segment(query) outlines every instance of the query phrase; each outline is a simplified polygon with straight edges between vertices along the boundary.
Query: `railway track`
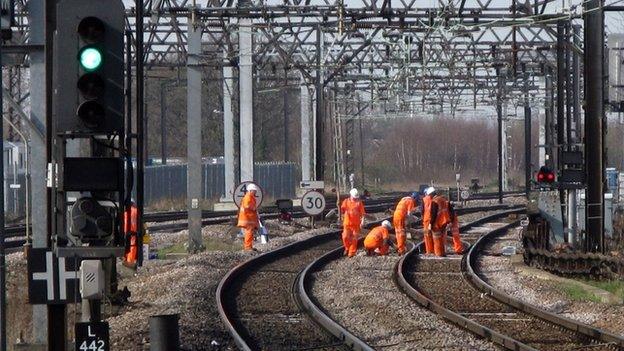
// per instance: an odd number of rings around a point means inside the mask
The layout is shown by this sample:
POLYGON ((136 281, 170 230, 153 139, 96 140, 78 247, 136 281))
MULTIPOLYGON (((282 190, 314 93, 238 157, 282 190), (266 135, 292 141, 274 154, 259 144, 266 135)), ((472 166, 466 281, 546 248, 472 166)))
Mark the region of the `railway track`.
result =
MULTIPOLYGON (((26 242, 25 235, 26 229, 24 224, 19 224, 5 227, 5 238, 10 240, 5 241, 6 252, 11 253, 20 251, 26 242)), ((230 223, 234 221, 237 215, 237 211, 202 211, 202 226, 230 223)), ((186 219, 187 215, 187 211, 170 211, 166 212, 148 213, 144 216, 146 222, 156 223, 172 221, 182 221, 186 219)), ((366 200, 366 207, 368 212, 380 212, 394 205, 402 195, 391 195, 387 194, 379 198, 371 199, 366 200)), ((186 229, 189 225, 185 222, 173 223, 153 224, 149 226, 150 233, 154 233, 170 231, 178 231, 186 229)), ((276 206, 266 206, 261 209, 261 216, 265 219, 274 219, 278 217, 279 211, 276 206)), ((478 194, 474 194, 470 200, 481 200, 485 199, 496 198, 497 194, 493 193, 482 193, 478 194)), ((292 214, 294 218, 302 218, 307 216, 300 207, 294 207, 292 214)), ((327 204, 326 213, 330 210, 336 208, 335 196, 332 202, 331 197, 327 204)), ((518 192, 508 192, 506 196, 517 196, 518 192)))
MULTIPOLYGON (((301 349, 320 350, 353 350, 353 343, 347 339, 337 337, 310 318, 304 304, 311 298, 297 289, 300 283, 300 273, 311 262, 323 254, 340 246, 340 230, 335 230, 330 232, 299 241, 255 257, 232 269, 221 281, 217 289, 216 295, 219 313, 228 330, 241 350, 297 350, 301 349)), ((346 329, 337 326, 337 330, 343 335, 350 335, 346 329)))
MULTIPOLYGON (((373 349, 335 322, 318 307, 309 293, 310 273, 328 260, 335 259, 343 255, 339 237, 340 229, 285 246, 252 258, 231 270, 221 281, 216 293, 218 307, 221 318, 240 349, 245 350, 277 350, 286 349, 343 350, 347 349, 364 350, 373 349)), ((469 208, 462 211, 471 212, 483 211, 483 208, 469 208)), ((487 210, 500 209, 500 206, 489 206, 487 210)), ((371 226, 380 223, 375 221, 367 226, 371 226)))
MULTIPOLYGON (((437 343, 429 338, 431 317, 419 315, 414 310, 405 308, 403 294, 390 284, 386 283, 392 277, 394 264, 390 261, 374 258, 370 261, 351 272, 355 276, 353 281, 344 281, 345 286, 352 286, 355 290, 358 283, 354 280, 363 279, 371 285, 364 284, 364 291, 351 296, 351 294, 337 294, 341 299, 348 298, 360 301, 369 300, 367 290, 372 289, 388 303, 381 303, 375 300, 353 304, 336 304, 325 298, 318 301, 314 295, 314 291, 321 288, 316 281, 317 275, 325 278, 327 274, 332 275, 333 269, 342 270, 346 268, 340 265, 328 267, 331 263, 341 259, 342 255, 342 248, 337 248, 311 262, 302 273, 298 288, 300 293, 310 298, 304 301, 304 306, 313 318, 340 339, 346 339, 358 349, 363 350, 392 347, 396 349, 412 349, 416 344, 423 348, 452 348, 457 346, 447 342, 437 343), (361 320, 375 319, 375 321, 365 322, 369 327, 361 326, 357 323, 351 324, 349 316, 341 312, 331 313, 345 309, 362 316, 361 320), (345 334, 341 329, 341 321, 349 328, 352 334, 345 334), (363 268, 371 279, 358 276, 363 268), (398 325, 394 325, 397 319, 403 321, 398 325), (370 268, 371 263, 376 266, 370 268)), ((471 208, 462 208, 457 210, 459 215, 464 215, 489 211, 512 210, 520 210, 523 206, 482 206, 471 208)), ((345 275, 338 275, 337 278, 326 278, 329 283, 345 279, 345 275)), ((354 262, 346 262, 350 267, 354 262)))
POLYGON ((504 293, 493 288, 483 281, 474 267, 478 256, 484 254, 484 245, 487 241, 517 225, 518 221, 506 219, 497 223, 492 221, 500 219, 507 213, 489 216, 469 225, 478 231, 468 239, 474 243, 468 253, 463 257, 451 255, 443 259, 424 259, 418 255, 422 247, 422 243, 417 244, 399 261, 396 271, 396 281, 404 292, 423 306, 439 314, 451 322, 511 350, 624 350, 624 339, 620 337, 578 322, 555 315, 510 297, 504 293), (488 227, 477 227, 488 222, 488 227))

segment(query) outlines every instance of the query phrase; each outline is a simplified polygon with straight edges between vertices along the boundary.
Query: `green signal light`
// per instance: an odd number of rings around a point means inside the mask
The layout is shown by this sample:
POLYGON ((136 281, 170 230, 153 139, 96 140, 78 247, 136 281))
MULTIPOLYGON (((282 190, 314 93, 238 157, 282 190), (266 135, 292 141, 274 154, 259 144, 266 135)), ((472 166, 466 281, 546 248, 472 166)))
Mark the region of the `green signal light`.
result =
POLYGON ((97 48, 91 47, 86 47, 80 51, 79 56, 79 62, 83 69, 89 72, 94 71, 100 68, 102 64, 103 58, 102 53, 97 48))

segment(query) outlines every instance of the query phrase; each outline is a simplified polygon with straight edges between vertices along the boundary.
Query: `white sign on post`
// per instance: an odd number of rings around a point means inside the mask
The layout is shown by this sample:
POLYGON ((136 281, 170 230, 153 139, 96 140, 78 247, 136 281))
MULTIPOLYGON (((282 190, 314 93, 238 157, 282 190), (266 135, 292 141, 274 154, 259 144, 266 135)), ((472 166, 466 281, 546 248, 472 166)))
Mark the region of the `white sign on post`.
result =
POLYGON ((263 198, 263 191, 261 187, 254 183, 250 181, 246 181, 241 183, 236 187, 233 195, 233 199, 237 207, 240 207, 242 200, 247 191, 247 187, 249 184, 253 184, 257 186, 258 190, 255 195, 257 206, 258 208, 262 204, 263 198))
POLYGON ((305 213, 311 216, 315 216, 321 214, 324 210, 326 206, 326 202, 325 198, 323 194, 314 190, 306 192, 302 198, 302 207, 305 213))

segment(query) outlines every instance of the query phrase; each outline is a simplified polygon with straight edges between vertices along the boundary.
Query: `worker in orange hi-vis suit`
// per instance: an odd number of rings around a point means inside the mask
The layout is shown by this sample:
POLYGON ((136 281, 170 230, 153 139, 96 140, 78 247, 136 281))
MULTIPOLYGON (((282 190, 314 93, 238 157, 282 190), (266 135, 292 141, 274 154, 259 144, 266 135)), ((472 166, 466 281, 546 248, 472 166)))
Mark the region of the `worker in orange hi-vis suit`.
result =
POLYGON ((342 238, 344 249, 344 254, 353 257, 357 253, 358 239, 365 214, 365 209, 363 203, 359 198, 358 190, 354 188, 350 190, 350 197, 342 201, 340 208, 340 211, 343 215, 343 227, 342 238))
POLYGON ((445 256, 445 247, 447 226, 451 221, 449 210, 449 203, 447 199, 440 195, 436 194, 432 199, 430 210, 431 214, 431 222, 429 226, 432 232, 434 248, 434 252, 436 256, 441 257, 445 256))
POLYGON ((393 224, 395 231, 397 243, 397 251, 401 256, 406 250, 405 245, 406 237, 405 224, 407 216, 414 212, 417 208, 416 200, 418 197, 418 193, 414 192, 409 196, 403 197, 398 203, 393 214, 393 224))
POLYGON ((424 192, 425 195, 422 200, 423 202, 422 219, 423 231, 423 235, 425 246, 425 254, 434 254, 434 248, 433 237, 431 231, 431 211, 430 211, 433 195, 434 197, 436 191, 434 187, 427 187, 424 192))
POLYGON ((367 235, 364 240, 364 247, 368 255, 372 255, 376 253, 380 255, 384 255, 388 254, 390 246, 394 246, 391 240, 389 240, 389 230, 393 228, 391 224, 388 220, 384 220, 381 225, 372 229, 367 235))
POLYGON ((128 208, 124 211, 123 222, 123 229, 125 236, 126 246, 122 264, 132 268, 136 268, 138 256, 138 209, 135 203, 133 201, 128 208))
POLYGON ((458 216, 452 204, 449 205, 449 210, 451 218, 451 229, 453 244, 453 248, 456 254, 463 254, 463 246, 460 235, 459 226, 458 216))
POLYGON ((247 190, 240 204, 237 227, 242 228, 244 233, 243 249, 248 251, 253 250, 254 231, 258 228, 259 222, 255 195, 259 188, 254 184, 247 185, 247 190))

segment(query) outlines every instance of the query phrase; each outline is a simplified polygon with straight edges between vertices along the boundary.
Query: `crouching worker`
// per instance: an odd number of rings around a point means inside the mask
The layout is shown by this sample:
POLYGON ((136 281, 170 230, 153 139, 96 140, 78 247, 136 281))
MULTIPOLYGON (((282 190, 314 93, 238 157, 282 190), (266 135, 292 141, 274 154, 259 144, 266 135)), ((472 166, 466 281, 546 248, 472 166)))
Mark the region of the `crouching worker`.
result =
POLYGON ((366 251, 367 255, 373 255, 376 253, 380 255, 384 255, 388 254, 390 246, 396 248, 392 242, 389 237, 389 231, 392 227, 391 223, 387 220, 383 220, 382 225, 374 228, 369 232, 365 238, 364 243, 364 247, 366 251))

